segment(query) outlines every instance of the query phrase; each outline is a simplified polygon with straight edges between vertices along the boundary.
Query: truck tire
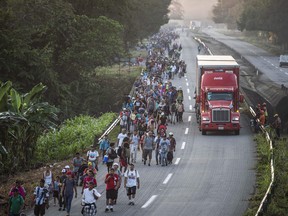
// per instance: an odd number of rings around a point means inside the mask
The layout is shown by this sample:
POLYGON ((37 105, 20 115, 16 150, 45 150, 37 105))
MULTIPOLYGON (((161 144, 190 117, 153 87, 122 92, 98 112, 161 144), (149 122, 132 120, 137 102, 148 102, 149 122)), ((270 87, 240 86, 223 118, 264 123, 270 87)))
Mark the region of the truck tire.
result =
POLYGON ((239 135, 240 134, 240 130, 235 130, 235 135, 239 135))
POLYGON ((204 130, 202 130, 202 135, 206 135, 206 131, 204 130))

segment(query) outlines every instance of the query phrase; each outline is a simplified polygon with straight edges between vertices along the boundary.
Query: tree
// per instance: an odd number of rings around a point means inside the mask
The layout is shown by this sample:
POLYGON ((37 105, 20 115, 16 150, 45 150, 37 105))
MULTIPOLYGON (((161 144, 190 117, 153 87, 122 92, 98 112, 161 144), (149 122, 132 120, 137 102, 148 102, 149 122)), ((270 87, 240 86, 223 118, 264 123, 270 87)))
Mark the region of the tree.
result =
POLYGON ((176 19, 182 20, 183 18, 184 10, 182 4, 177 0, 172 0, 171 5, 169 7, 169 17, 170 19, 174 19, 178 20, 176 19))
POLYGON ((287 47, 288 45, 288 16, 287 18, 288 10, 288 2, 284 0, 253 0, 249 1, 245 1, 243 10, 241 16, 238 21, 238 26, 240 30, 257 30, 276 33, 277 37, 277 42, 287 47))
POLYGON ((0 103, 1 107, 0 112, 0 142, 2 146, 6 150, 6 154, 1 155, 3 163, 0 168, 0 172, 6 171, 10 172, 20 168, 27 167, 33 157, 37 139, 45 130, 54 128, 56 127, 57 115, 58 109, 50 105, 46 102, 42 102, 41 99, 47 87, 40 83, 32 88, 28 93, 22 94, 13 89, 12 82, 8 81, 5 83, 0 83, 0 103))

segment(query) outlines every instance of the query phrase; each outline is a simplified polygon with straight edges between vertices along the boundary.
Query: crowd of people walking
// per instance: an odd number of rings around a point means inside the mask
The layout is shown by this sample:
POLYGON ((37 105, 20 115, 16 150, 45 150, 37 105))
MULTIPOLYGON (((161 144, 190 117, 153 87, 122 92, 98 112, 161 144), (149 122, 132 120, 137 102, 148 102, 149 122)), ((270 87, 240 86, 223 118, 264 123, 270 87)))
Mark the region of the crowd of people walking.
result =
MULTIPOLYGON (((151 37, 147 46, 148 58, 140 62, 147 66, 143 69, 141 75, 134 83, 134 94, 126 96, 120 112, 120 132, 117 138, 117 142, 110 142, 107 134, 100 140, 99 145, 93 145, 83 158, 80 153, 76 153, 70 164, 64 167, 59 175, 51 170, 51 166, 47 165, 36 187, 30 204, 34 209, 34 216, 44 215, 51 203, 60 211, 64 211, 69 216, 71 211, 73 199, 78 197, 77 190, 81 195, 82 214, 86 216, 94 216, 97 212, 96 201, 106 192, 106 207, 103 212, 113 212, 118 198, 118 192, 121 186, 125 188, 128 199, 128 205, 135 205, 136 192, 140 187, 140 172, 135 166, 141 162, 145 165, 158 165, 167 166, 172 163, 173 158, 176 147, 176 140, 172 131, 168 133, 169 125, 183 122, 184 107, 183 102, 183 92, 181 87, 173 86, 172 80, 181 78, 186 72, 186 65, 184 61, 180 60, 182 47, 175 40, 180 36, 173 32, 161 32, 151 37), (108 167, 104 182, 97 178, 98 169, 103 169, 104 165, 108 167), (106 185, 105 191, 99 191, 98 186, 102 184, 106 185), (142 156, 139 159, 139 152, 142 156)), ((11 189, 9 195, 8 216, 18 216, 25 207, 26 192, 20 181, 16 181, 15 185, 11 189)))

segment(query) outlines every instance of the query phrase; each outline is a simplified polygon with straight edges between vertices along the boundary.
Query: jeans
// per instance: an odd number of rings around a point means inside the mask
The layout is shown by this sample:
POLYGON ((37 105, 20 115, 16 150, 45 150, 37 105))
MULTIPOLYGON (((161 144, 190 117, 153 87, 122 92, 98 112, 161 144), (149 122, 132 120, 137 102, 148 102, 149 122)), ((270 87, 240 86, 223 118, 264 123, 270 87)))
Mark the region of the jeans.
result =
POLYGON ((167 165, 167 151, 163 152, 161 152, 160 156, 161 154, 161 163, 163 167, 166 163, 167 165), (165 164, 164 162, 165 160, 165 164))
POLYGON ((160 165, 161 163, 161 156, 158 149, 156 149, 155 154, 156 161, 157 165, 159 161, 160 165), (159 159, 160 160, 158 160, 158 159, 159 159))
POLYGON ((71 194, 66 194, 65 197, 67 212, 68 213, 70 213, 72 200, 73 198, 73 193, 71 194))

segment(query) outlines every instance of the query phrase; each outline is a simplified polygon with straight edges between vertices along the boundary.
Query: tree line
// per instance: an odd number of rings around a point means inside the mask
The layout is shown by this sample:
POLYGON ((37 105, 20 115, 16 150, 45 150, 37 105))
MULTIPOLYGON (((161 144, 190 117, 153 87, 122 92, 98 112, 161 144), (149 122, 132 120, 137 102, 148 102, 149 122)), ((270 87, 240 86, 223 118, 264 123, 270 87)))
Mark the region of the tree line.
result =
POLYGON ((152 0, 74 0, 1 0, 0 7, 0 80, 4 82, 10 80, 16 88, 23 92, 28 91, 40 82, 44 83, 48 88, 44 96, 47 101, 57 106, 63 112, 61 116, 70 117, 82 113, 96 114, 89 106, 97 107, 98 100, 89 98, 89 102, 85 101, 85 93, 91 94, 91 86, 95 91, 100 88, 94 73, 95 68, 115 64, 115 59, 126 56, 130 47, 132 47, 139 41, 158 31, 160 27, 168 22, 168 10, 171 0, 156 1, 152 0), (91 77, 94 77, 93 83, 91 77))
POLYGON ((288 47, 288 1, 284 0, 218 0, 217 4, 213 7, 213 20, 217 23, 226 23, 229 28, 234 29, 238 28, 239 30, 258 31, 270 32, 275 34, 276 42, 282 46, 287 49, 288 47))

